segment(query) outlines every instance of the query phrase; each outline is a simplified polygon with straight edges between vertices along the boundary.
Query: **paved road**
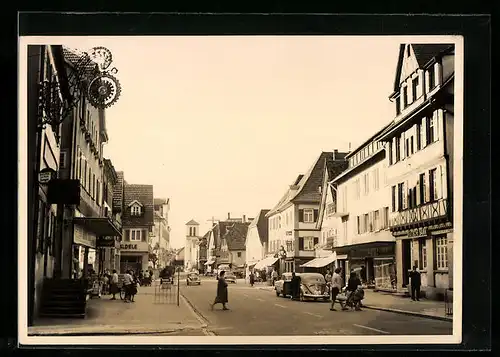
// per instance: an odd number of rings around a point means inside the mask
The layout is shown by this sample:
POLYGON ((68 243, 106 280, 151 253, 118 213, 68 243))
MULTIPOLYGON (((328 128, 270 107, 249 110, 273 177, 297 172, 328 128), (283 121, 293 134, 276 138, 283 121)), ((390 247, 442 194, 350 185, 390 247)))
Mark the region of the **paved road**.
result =
POLYGON ((209 305, 215 297, 216 285, 216 279, 204 279, 200 286, 185 286, 185 281, 181 286, 181 293, 197 311, 208 323, 208 329, 216 335, 237 336, 267 335, 370 335, 445 335, 452 334, 452 323, 392 313, 366 309, 359 311, 329 311, 329 303, 319 302, 305 302, 293 301, 281 297, 277 297, 274 291, 266 291, 255 287, 251 287, 242 281, 229 285, 229 311, 222 311, 219 304, 212 312, 209 305))

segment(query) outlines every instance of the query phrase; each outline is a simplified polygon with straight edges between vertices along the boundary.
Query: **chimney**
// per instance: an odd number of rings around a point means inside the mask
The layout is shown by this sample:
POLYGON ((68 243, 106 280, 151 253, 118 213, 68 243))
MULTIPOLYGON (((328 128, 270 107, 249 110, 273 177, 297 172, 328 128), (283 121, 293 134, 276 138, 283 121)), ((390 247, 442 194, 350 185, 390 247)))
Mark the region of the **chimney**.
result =
POLYGON ((243 223, 246 223, 246 215, 243 215, 243 223))
POLYGON ((228 211, 228 220, 230 220, 230 213, 228 211))
POLYGON ((334 149, 333 156, 333 160, 336 160, 336 156, 338 156, 335 154, 338 154, 338 149, 334 149))

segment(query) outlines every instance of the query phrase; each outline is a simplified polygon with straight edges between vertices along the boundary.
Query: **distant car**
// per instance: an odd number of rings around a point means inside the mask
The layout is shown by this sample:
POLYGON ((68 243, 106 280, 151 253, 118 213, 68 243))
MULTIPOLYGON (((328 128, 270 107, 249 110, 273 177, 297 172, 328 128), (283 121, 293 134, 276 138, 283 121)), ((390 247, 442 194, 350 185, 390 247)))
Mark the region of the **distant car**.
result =
POLYGON ((192 273, 194 272, 190 273, 187 276, 186 282, 188 286, 191 285, 201 285, 201 281, 198 273, 192 273))
POLYGON ((236 283, 236 279, 237 279, 235 275, 236 274, 230 273, 226 273, 225 276, 225 280, 229 283, 236 283))
MULTIPOLYGON (((321 300, 328 301, 330 298, 330 292, 326 281, 323 275, 319 273, 295 273, 300 279, 301 282, 300 287, 300 300, 303 301, 311 299, 316 301, 321 300)), ((289 272, 282 274, 281 278, 275 282, 276 295, 286 297, 292 295, 291 288, 292 272, 289 272)))

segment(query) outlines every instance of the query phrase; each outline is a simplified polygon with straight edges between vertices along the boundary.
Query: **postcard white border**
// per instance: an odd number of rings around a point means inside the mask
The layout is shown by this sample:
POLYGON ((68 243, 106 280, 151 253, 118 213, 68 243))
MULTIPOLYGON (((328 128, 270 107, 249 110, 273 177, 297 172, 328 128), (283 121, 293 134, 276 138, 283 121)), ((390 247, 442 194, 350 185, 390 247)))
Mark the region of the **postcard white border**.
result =
MULTIPOLYGON (((23 345, 72 345, 77 346, 94 344, 99 345, 248 345, 342 345, 351 344, 356 345, 379 344, 459 344, 462 339, 462 257, 463 238, 462 229, 456 229, 462 226, 462 194, 454 194, 454 238, 453 261, 454 265, 453 280, 454 287, 453 318, 453 335, 430 335, 372 336, 368 335, 358 336, 204 336, 197 337, 179 336, 100 336, 96 337, 92 336, 71 337, 67 336, 28 336, 27 319, 28 301, 27 280, 22 278, 27 276, 27 194, 28 190, 27 173, 27 48, 28 44, 60 44, 82 39, 91 46, 117 40, 112 36, 27 36, 19 38, 19 50, 18 54, 19 66, 18 104, 19 108, 18 133, 19 142, 18 147, 18 233, 18 298, 18 342, 23 345)), ((463 192, 463 109, 464 65, 463 36, 427 36, 389 36, 395 38, 400 38, 401 43, 455 43, 455 100, 454 153, 454 192, 459 193, 463 192)), ((139 40, 166 37, 172 36, 127 36, 139 40)), ((324 37, 356 37, 387 38, 388 36, 321 36, 324 37)))

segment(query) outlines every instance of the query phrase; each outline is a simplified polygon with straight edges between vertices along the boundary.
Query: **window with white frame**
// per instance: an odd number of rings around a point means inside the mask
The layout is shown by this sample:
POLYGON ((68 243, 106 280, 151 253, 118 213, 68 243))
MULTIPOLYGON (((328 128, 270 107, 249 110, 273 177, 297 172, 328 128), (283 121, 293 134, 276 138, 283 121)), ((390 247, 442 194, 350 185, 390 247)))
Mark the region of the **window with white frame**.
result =
POLYGON ((314 210, 312 209, 304 209, 304 223, 314 223, 314 210))
POLYGON ((304 246, 304 251, 310 251, 314 250, 314 237, 305 237, 303 238, 304 246))
POLYGON ((131 229, 130 232, 130 241, 141 241, 142 239, 142 230, 138 229, 131 229))
POLYGON ((421 239, 419 243, 420 247, 419 251, 420 255, 420 269, 426 269, 427 267, 427 254, 426 239, 424 238, 425 239, 421 239))
POLYGON ((133 205, 131 208, 131 215, 137 216, 141 214, 141 207, 138 205, 133 205))
POLYGON ((448 267, 447 246, 447 238, 445 237, 439 237, 437 238, 436 239, 436 263, 437 269, 447 269, 448 267))

